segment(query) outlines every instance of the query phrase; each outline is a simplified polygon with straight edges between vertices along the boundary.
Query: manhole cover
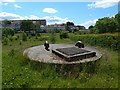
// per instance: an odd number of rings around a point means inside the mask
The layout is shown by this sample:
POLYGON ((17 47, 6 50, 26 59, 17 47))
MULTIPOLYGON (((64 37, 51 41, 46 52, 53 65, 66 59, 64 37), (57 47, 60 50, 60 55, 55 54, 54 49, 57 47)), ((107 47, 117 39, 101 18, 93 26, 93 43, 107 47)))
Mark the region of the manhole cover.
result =
POLYGON ((80 60, 92 57, 96 56, 96 52, 91 51, 79 48, 75 47, 70 47, 66 48, 63 48, 53 49, 52 52, 53 53, 61 57, 67 61, 69 62, 73 61, 80 60))

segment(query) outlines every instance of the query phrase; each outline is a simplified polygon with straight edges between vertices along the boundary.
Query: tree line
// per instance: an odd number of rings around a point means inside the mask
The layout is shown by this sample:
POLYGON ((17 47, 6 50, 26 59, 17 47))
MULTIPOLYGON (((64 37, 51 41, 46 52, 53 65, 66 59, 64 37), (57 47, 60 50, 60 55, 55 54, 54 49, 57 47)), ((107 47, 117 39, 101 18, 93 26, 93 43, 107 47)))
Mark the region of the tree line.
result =
POLYGON ((90 33, 107 33, 120 32, 120 11, 119 13, 115 15, 116 16, 109 18, 111 17, 106 17, 98 19, 98 20, 95 25, 96 26, 91 26, 93 25, 89 26, 90 33))
MULTIPOLYGON (((95 25, 96 26, 89 26, 90 33, 96 33, 94 34, 101 33, 107 33, 120 32, 120 11, 119 13, 114 16, 115 17, 106 17, 98 19, 98 20, 95 25)), ((39 29, 40 27, 40 25, 36 23, 34 23, 30 20, 22 20, 20 24, 22 24, 20 26, 20 30, 24 31, 25 32, 30 33, 31 31, 35 31, 39 29)), ((14 35, 15 30, 14 30, 11 28, 4 28, 3 30, 3 34, 7 35, 12 34, 10 35, 14 35)), ((73 22, 67 22, 66 25, 66 29, 67 31, 72 32, 72 31, 74 24, 73 22)), ((12 23, 10 21, 6 20, 4 22, 5 25, 9 25, 12 23)))

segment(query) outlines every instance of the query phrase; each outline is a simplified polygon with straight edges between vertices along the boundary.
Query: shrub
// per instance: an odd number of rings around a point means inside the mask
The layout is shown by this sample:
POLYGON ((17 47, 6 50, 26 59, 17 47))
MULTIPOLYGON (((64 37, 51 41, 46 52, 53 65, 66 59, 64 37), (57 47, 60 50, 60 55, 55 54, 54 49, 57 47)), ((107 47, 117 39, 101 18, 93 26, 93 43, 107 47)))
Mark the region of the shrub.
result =
POLYGON ((13 36, 14 41, 15 40, 18 40, 18 37, 17 36, 13 36))
POLYGON ((22 45, 22 40, 20 40, 19 44, 22 45))
POLYGON ((23 41, 27 41, 27 36, 25 32, 23 32, 22 35, 22 39, 23 41))
POLYGON ((60 39, 67 38, 69 38, 68 33, 67 31, 61 31, 60 34, 60 39))
POLYGON ((38 39, 38 36, 36 34, 35 39, 38 39))
POLYGON ((28 35, 28 39, 31 39, 32 36, 30 35, 28 35))
POLYGON ((41 37, 41 34, 39 33, 35 34, 39 37, 41 37))
POLYGON ((6 36, 3 40, 3 44, 6 45, 8 45, 9 40, 6 36))
POLYGON ((3 29, 3 33, 6 37, 7 36, 9 35, 14 36, 14 32, 15 33, 13 29, 11 28, 5 28, 3 29))
POLYGON ((79 41, 77 40, 83 41, 83 42, 91 45, 95 45, 103 47, 107 47, 115 50, 119 50, 120 44, 120 36, 119 38, 118 34, 88 34, 86 35, 76 35, 70 36, 70 39, 73 41, 79 41))
POLYGON ((11 36, 10 36, 7 38, 11 41, 13 41, 13 37, 11 36))
POLYGON ((54 44, 56 41, 56 37, 54 31, 51 33, 51 36, 50 41, 54 44))
POLYGON ((19 37, 21 36, 17 35, 17 39, 21 38, 19 37))

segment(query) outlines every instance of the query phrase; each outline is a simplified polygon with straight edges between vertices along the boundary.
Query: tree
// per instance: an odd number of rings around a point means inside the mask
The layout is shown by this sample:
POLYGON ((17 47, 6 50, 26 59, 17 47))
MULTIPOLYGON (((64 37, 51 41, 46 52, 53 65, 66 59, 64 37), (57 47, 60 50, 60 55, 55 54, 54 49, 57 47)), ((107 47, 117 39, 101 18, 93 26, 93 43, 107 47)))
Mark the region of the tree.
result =
POLYGON ((90 33, 95 33, 94 26, 92 24, 91 27, 90 25, 88 29, 90 30, 90 33))
POLYGON ((20 28, 21 30, 26 32, 27 30, 30 34, 30 31, 35 30, 35 26, 31 20, 25 20, 21 21, 21 27, 20 28))
POLYGON ((9 35, 14 36, 15 31, 11 28, 4 28, 3 31, 3 35, 8 36, 9 35))
POLYGON ((67 22, 66 25, 66 30, 70 32, 74 31, 73 30, 74 24, 73 22, 67 22))
POLYGON ((91 26, 90 25, 88 29, 91 29, 95 27, 92 25, 91 26))
POLYGON ((117 27, 117 31, 120 32, 120 11, 119 13, 115 15, 115 19, 117 27))
POLYGON ((3 21, 4 25, 10 25, 11 23, 11 21, 7 20, 5 20, 3 21))
POLYGON ((107 17, 99 19, 98 18, 98 22, 97 20, 95 27, 96 27, 97 30, 98 28, 98 32, 101 33, 111 32, 115 32, 116 30, 116 24, 114 19, 112 18, 107 17))
POLYGON ((66 25, 69 26, 74 26, 74 23, 72 22, 67 22, 66 25))

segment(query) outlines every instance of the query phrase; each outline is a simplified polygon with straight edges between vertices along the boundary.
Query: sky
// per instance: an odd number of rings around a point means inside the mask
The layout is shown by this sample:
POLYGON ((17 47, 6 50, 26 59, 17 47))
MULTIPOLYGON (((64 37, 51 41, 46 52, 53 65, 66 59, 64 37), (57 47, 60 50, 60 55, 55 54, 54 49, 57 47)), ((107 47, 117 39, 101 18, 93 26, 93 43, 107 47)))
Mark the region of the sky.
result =
POLYGON ((85 2, 78 0, 70 2, 66 1, 67 2, 64 2, 65 0, 63 2, 61 1, 56 2, 53 0, 53 2, 46 1, 46 2, 35 0, 34 1, 26 0, 26 2, 22 0, 2 0, 0 3, 1 8, 0 9, 0 20, 6 20, 4 19, 11 20, 18 20, 31 19, 29 20, 36 19, 46 19, 47 21, 47 25, 58 23, 57 24, 65 23, 69 21, 72 22, 74 22, 75 25, 82 25, 86 27, 87 28, 91 25, 95 25, 96 21, 100 18, 107 17, 114 17, 118 12, 118 1, 120 0, 95 0, 91 2, 90 0, 83 1, 85 2))

